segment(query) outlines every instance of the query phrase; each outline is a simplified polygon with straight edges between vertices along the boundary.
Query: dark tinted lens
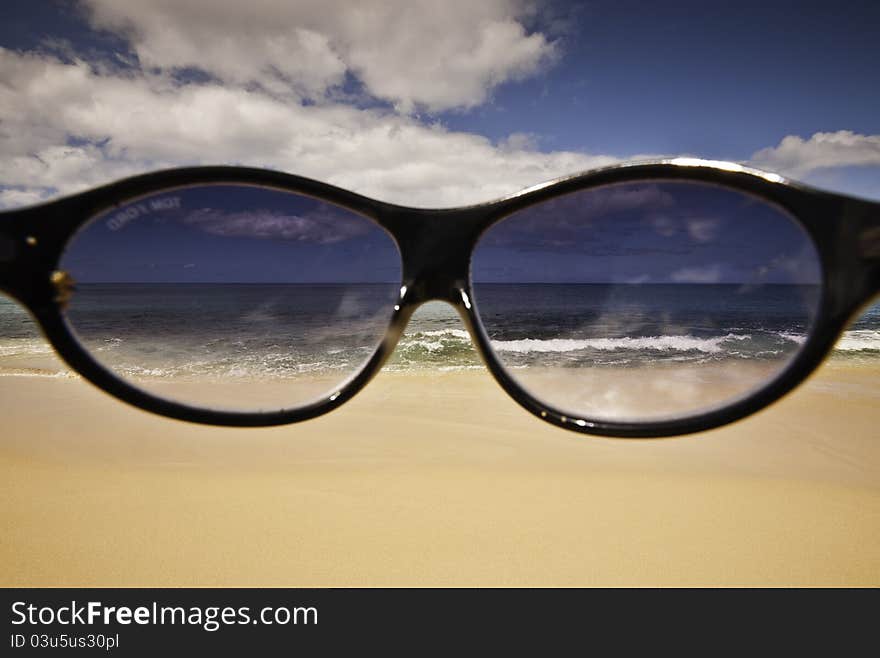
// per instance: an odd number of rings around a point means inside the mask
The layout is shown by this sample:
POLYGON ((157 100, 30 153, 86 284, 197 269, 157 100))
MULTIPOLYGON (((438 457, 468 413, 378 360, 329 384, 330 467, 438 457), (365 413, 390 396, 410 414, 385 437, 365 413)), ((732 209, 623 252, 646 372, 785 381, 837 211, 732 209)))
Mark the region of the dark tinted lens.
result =
POLYGON ((76 284, 65 315, 75 335, 96 360, 119 376, 159 396, 200 407, 253 411, 270 411, 301 406, 330 395, 362 368, 384 337, 400 287, 400 259, 394 240, 374 222, 349 210, 305 196, 271 189, 240 185, 206 185, 169 190, 140 199, 98 215, 72 238, 59 264, 76 284))
POLYGON ((524 209, 495 224, 482 236, 473 255, 472 276, 476 307, 497 356, 512 377, 541 402, 576 417, 632 422, 692 416, 743 398, 777 377, 801 349, 816 316, 820 293, 820 262, 812 242, 797 222, 778 206, 737 191, 706 183, 662 181, 616 184, 573 193, 524 209))

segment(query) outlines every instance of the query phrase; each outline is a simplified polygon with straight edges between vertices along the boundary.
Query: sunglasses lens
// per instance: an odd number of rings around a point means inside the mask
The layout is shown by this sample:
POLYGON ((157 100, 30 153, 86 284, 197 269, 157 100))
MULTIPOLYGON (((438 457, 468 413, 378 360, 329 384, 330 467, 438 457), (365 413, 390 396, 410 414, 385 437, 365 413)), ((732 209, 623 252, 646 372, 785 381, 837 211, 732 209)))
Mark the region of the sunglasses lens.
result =
POLYGON ((561 196, 523 209, 494 224, 483 234, 472 257, 472 282, 476 307, 495 354, 509 376, 540 402, 574 417, 623 422, 646 422, 695 416, 740 400, 773 381, 798 354, 816 318, 821 288, 821 266, 813 243, 797 221, 778 206, 736 190, 698 182, 658 181, 612 184, 561 196))
POLYGON ((75 286, 66 305, 66 320, 79 341, 95 360, 119 377, 159 397, 202 408, 250 412, 262 412, 301 407, 332 395, 364 366, 381 342, 392 315, 401 280, 400 257, 394 240, 374 222, 347 209, 306 196, 268 188, 240 185, 206 185, 172 189, 137 199, 96 216, 71 239, 58 266, 75 286))

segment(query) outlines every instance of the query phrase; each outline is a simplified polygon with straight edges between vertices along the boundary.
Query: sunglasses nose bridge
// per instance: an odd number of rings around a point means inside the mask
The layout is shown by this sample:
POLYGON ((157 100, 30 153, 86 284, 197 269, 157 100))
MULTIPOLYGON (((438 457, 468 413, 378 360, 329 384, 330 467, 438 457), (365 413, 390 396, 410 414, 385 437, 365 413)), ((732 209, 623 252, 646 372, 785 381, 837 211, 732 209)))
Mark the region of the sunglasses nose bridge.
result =
POLYGON ((424 303, 432 301, 441 301, 449 303, 457 307, 463 304, 462 292, 466 291, 467 273, 467 264, 449 262, 447 267, 440 269, 422 269, 416 272, 410 272, 409 276, 405 276, 404 293, 401 297, 402 305, 416 307, 424 303))
POLYGON ((395 235, 401 250, 403 269, 403 286, 400 303, 413 308, 429 301, 444 301, 456 307, 466 307, 471 252, 478 236, 483 215, 466 209, 462 211, 456 210, 414 211, 397 224, 395 235))

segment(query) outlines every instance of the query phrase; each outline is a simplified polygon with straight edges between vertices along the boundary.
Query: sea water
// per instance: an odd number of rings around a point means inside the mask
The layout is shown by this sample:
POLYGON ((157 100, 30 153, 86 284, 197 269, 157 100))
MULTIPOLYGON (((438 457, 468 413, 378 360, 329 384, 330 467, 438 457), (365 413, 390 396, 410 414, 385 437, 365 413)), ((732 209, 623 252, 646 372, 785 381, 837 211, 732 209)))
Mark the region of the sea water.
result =
MULTIPOLYGON (((97 360, 124 376, 148 378, 286 378, 325 371, 356 372, 377 348, 391 315, 398 286, 389 284, 221 284, 89 284, 79 288, 67 314, 70 325, 97 360)), ((532 366, 635 368, 661 363, 753 362, 790 359, 805 342, 817 291, 806 286, 764 286, 750 291, 736 285, 485 284, 476 286, 474 299, 495 352, 510 369, 532 366)), ((466 369, 481 367, 468 335, 453 308, 435 301, 422 307, 414 316, 386 368, 393 370, 466 369)), ((47 358, 53 351, 24 310, 8 298, 0 298, 0 374, 61 375, 64 369, 47 358)), ((838 340, 832 359, 880 362, 880 303, 864 311, 838 340)))

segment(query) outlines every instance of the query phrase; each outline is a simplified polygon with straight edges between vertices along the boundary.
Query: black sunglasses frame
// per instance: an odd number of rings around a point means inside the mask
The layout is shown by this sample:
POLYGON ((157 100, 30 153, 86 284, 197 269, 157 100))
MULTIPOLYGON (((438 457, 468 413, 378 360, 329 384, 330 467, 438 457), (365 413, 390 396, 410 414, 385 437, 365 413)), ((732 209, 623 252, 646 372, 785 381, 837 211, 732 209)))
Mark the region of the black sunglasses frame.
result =
POLYGON ((559 179, 492 202, 451 209, 420 209, 385 203, 314 180, 275 171, 240 167, 214 166, 174 169, 144 174, 36 206, 0 212, 0 290, 25 305, 59 355, 80 375, 114 397, 148 411, 189 422, 240 427, 271 426, 303 421, 331 411, 354 396, 377 373, 393 351, 415 309, 425 301, 442 300, 455 306, 488 369, 508 394, 531 413, 560 427, 593 435, 643 438, 664 437, 701 431, 733 422, 769 405, 801 383, 825 358, 850 319, 880 291, 880 203, 813 189, 767 173, 729 163, 687 159, 614 166, 559 179), (482 233, 496 222, 521 209, 566 194, 608 184, 653 180, 678 180, 713 184, 747 193, 785 209, 798 220, 815 245, 822 267, 822 292, 813 329, 796 357, 777 377, 744 398, 694 416, 646 422, 619 422, 573 417, 534 398, 508 375, 493 351, 474 305, 470 276, 471 254, 482 233), (121 379, 92 358, 76 339, 64 319, 65 281, 57 269, 67 242, 83 224, 111 208, 160 191, 200 184, 237 184, 259 186, 314 197, 349 209, 375 221, 395 239, 402 258, 402 279, 399 299, 384 338, 362 369, 330 396, 306 406, 270 412, 234 412, 199 408, 156 397, 121 379))

